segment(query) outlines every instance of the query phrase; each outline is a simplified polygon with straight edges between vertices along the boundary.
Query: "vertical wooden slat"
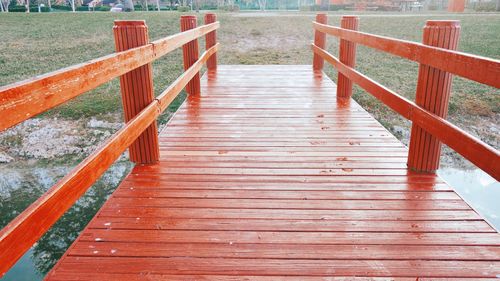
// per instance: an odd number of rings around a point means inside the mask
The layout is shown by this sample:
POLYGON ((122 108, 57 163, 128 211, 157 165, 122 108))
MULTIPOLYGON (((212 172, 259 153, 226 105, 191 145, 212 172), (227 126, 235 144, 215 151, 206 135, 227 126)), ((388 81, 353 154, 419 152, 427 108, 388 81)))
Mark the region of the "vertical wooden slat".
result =
MULTIPOLYGON (((198 49, 198 41, 196 38, 183 46, 183 53, 184 69, 186 70, 197 61, 199 56, 198 49)), ((180 25, 181 31, 186 31, 197 27, 197 20, 196 16, 188 15, 182 15, 180 21, 180 25)), ((186 92, 189 94, 195 94, 197 95, 201 93, 200 76, 198 72, 189 83, 186 87, 186 92)))
MULTIPOLYGON (((416 104, 435 114, 440 117, 446 118, 448 111, 448 107, 451 90, 452 74, 429 66, 421 64, 419 70, 416 98, 416 104)), ((441 145, 440 141, 417 125, 412 125, 408 161, 408 167, 413 170, 432 173, 436 171, 439 167, 439 161, 441 149, 441 145)), ((459 21, 427 21, 426 25, 423 32, 423 43, 430 46, 453 50, 457 49, 460 30, 459 21)))
MULTIPOLYGON (((326 44, 326 34, 317 30, 315 31, 314 40, 314 44, 319 47, 323 49, 325 48, 326 44)), ((313 70, 322 70, 324 65, 324 59, 320 56, 314 53, 313 58, 313 70)), ((327 14, 323 13, 318 13, 316 16, 316 22, 323 24, 327 24, 327 14)))
MULTIPOLYGON (((206 40, 205 38, 206 46, 206 50, 210 49, 211 47, 215 45, 217 40, 216 37, 216 31, 214 30, 206 35, 206 40)), ((213 70, 217 68, 217 55, 215 52, 209 59, 207 62, 207 67, 209 70, 213 70)), ((204 24, 208 24, 216 22, 217 19, 216 14, 212 13, 206 13, 204 17, 204 24)))
MULTIPOLYGON (((356 44, 352 42, 345 40, 341 39, 340 42, 339 53, 339 57, 340 61, 350 67, 355 67, 356 51, 356 44)), ((353 84, 351 80, 350 80, 342 74, 340 73, 338 74, 337 97, 340 98, 350 98, 352 94, 352 88, 353 84)), ((341 20, 341 28, 353 30, 358 30, 359 22, 359 18, 355 16, 343 16, 341 20)))
MULTIPOLYGON (((120 81, 125 122, 127 122, 134 117, 154 100, 154 96, 151 64, 146 64, 121 76, 120 81)), ((116 52, 118 52, 145 45, 149 43, 148 29, 144 21, 115 21, 114 32, 116 52)), ((130 160, 135 163, 148 164, 156 163, 159 159, 158 131, 156 122, 153 122, 151 126, 147 128, 129 148, 130 160)))

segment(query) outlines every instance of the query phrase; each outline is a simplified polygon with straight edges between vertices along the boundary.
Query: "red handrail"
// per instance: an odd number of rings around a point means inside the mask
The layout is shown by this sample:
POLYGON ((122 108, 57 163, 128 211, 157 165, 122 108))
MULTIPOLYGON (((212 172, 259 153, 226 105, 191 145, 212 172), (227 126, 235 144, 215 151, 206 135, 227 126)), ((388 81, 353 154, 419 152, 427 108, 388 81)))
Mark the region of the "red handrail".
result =
POLYGON ((83 63, 8 85, 0 87, 0 132, 72 99, 109 81, 143 65, 147 64, 165 55, 191 41, 195 38, 201 37, 219 28, 220 22, 216 22, 173 35, 151 42, 146 45, 125 51, 116 53, 83 63))
MULTIPOLYGON (((500 152, 472 135, 462 130, 443 118, 390 90, 351 67, 343 63, 339 59, 313 43, 312 48, 314 54, 318 55, 333 65, 337 71, 358 85, 398 113, 407 119, 413 121, 413 125, 417 125, 436 138, 450 147, 497 180, 500 180, 500 152)), ((313 21, 313 27, 316 32, 323 32, 351 42, 357 43, 405 58, 479 82, 499 88, 500 84, 500 61, 492 59, 430 46, 418 43, 395 39, 326 25, 313 21)))
MULTIPOLYGON (((87 190, 114 162, 157 118, 199 72, 203 66, 219 48, 220 44, 216 43, 208 49, 176 80, 164 91, 132 118, 119 130, 95 151, 58 182, 0 231, 0 277, 4 275, 7 271, 87 190)), ((144 46, 111 55, 77 66, 72 67, 1 88, 0 96, 4 97, 0 102, 0 114, 24 110, 28 105, 55 95, 54 89, 65 92, 54 101, 49 100, 30 112, 37 114, 46 110, 116 77, 154 60, 187 43, 214 31, 220 26, 219 21, 155 41, 144 46), (95 76, 88 71, 94 71, 105 76, 96 81, 92 80, 86 82, 67 76, 76 73, 81 73, 86 80, 95 76), (84 88, 79 89, 78 85, 84 88)), ((0 122, 0 131, 28 118, 17 116, 0 122)))
POLYGON ((352 42, 356 43, 388 53, 404 58, 440 69, 477 82, 498 88, 500 88, 500 60, 493 59, 476 55, 434 47, 415 42, 391 38, 327 25, 316 22, 312 22, 315 30, 352 42))

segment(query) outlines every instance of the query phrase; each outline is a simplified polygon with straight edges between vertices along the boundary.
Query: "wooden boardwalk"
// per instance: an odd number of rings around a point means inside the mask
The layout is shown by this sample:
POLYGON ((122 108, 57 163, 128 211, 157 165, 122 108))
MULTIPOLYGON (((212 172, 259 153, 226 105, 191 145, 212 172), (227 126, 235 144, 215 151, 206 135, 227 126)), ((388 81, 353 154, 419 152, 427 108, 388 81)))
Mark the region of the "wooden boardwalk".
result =
POLYGON ((160 163, 149 166, 137 166, 122 183, 48 276, 47 280, 241 280, 310 280, 330 276, 400 277, 397 280, 433 280, 438 277, 496 278, 500 275, 500 236, 445 183, 437 176, 410 173, 406 170, 407 149, 354 101, 338 103, 335 96, 335 84, 320 73, 313 73, 311 66, 219 66, 218 71, 202 77, 202 97, 189 97, 160 135, 160 163))

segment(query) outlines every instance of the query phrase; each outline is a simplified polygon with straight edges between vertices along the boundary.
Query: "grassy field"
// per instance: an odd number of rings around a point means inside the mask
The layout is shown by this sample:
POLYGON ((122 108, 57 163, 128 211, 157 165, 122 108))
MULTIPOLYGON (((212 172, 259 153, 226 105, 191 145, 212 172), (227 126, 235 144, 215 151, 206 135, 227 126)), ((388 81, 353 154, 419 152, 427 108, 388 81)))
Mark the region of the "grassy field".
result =
MULTIPOLYGON (((77 13, 29 14, 13 13, 0 15, 0 85, 6 84, 108 54, 114 51, 112 32, 113 19, 145 19, 148 25, 151 39, 156 39, 178 32, 180 13, 174 12, 135 13, 77 13)), ((220 64, 310 64, 312 59, 309 44, 313 37, 311 22, 315 14, 281 13, 260 13, 219 14, 222 27, 217 35, 222 45, 219 57, 220 64)), ((462 31, 459 50, 493 58, 500 59, 500 14, 399 14, 360 14, 360 30, 415 41, 421 41, 422 27, 428 19, 454 19, 461 21, 462 31)), ((498 90, 461 79, 455 79, 449 117, 458 125, 498 147, 499 130, 497 119, 500 112, 500 94, 498 90)), ((417 64, 377 52, 361 46, 358 50, 357 66, 359 70, 406 97, 414 98, 418 66, 417 64)), ((72 119, 120 112, 119 83, 116 79, 46 114, 46 115, 72 119)), ((354 98, 387 127, 404 139, 404 135, 398 127, 408 128, 409 123, 394 114, 370 96, 357 89, 354 98)), ((160 92, 182 72, 182 62, 179 50, 153 63, 155 92, 160 92)), ((328 48, 334 54, 338 53, 336 39, 329 37, 328 48)), ((341 14, 330 14, 329 23, 338 25, 341 14)), ((336 81, 336 74, 330 66, 324 70, 336 81)))

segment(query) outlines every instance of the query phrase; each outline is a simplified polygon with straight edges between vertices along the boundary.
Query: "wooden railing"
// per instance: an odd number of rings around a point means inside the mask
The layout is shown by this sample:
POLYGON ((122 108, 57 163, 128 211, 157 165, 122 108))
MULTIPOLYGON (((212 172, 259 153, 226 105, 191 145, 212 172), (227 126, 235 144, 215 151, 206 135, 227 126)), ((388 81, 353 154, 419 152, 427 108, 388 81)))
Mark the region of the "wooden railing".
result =
POLYGON ((354 16, 343 16, 341 22, 341 27, 328 26, 326 14, 318 14, 313 25, 315 32, 315 40, 312 46, 314 57, 313 66, 315 70, 322 70, 324 59, 334 66, 338 72, 337 98, 351 98, 353 82, 381 101, 393 110, 412 122, 408 161, 408 168, 416 171, 432 173, 438 170, 441 142, 447 145, 497 180, 500 180, 500 155, 499 151, 457 127, 445 119, 448 111, 448 102, 450 97, 452 73, 496 88, 500 88, 500 61, 456 51, 460 32, 459 21, 427 21, 423 34, 424 44, 374 35, 357 31, 359 19, 354 16), (354 69, 357 43, 375 49, 420 63, 416 97, 416 102, 408 100, 354 69), (325 50, 325 33, 340 38, 339 59, 325 50))
POLYGON ((58 105, 119 76, 124 107, 126 124, 95 151, 0 231, 0 277, 61 217, 114 162, 130 146, 131 161, 138 163, 153 163, 158 161, 158 137, 156 129, 156 119, 185 87, 191 95, 200 93, 199 71, 206 62, 208 69, 216 69, 215 55, 219 45, 216 41, 216 30, 220 25, 214 14, 206 14, 205 25, 196 28, 196 16, 181 16, 181 33, 149 43, 147 28, 144 21, 115 21, 114 31, 117 53, 84 63, 0 88, 0 131, 10 127, 58 105), (153 96, 151 62, 182 46, 183 50, 185 72, 157 97, 153 96), (206 50, 199 58, 197 37, 206 36, 206 50))

